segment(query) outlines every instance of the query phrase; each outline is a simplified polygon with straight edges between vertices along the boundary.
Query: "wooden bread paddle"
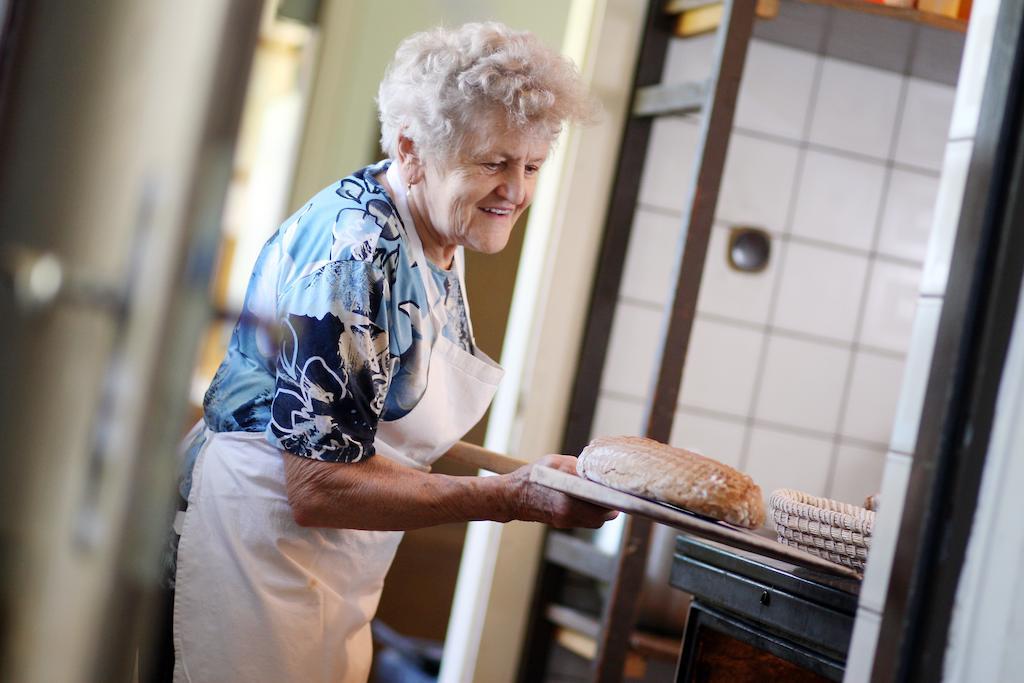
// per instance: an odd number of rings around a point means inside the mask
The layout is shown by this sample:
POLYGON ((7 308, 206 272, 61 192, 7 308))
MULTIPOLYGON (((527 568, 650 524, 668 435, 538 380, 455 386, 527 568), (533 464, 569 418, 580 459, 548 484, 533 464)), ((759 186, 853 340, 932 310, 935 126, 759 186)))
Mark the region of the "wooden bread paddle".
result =
MULTIPOLYGON (((569 473, 538 465, 531 470, 531 481, 566 494, 601 506, 644 517, 669 526, 691 535, 722 543, 738 549, 835 575, 860 578, 856 571, 782 544, 750 531, 719 522, 661 503, 620 491, 569 473)), ((459 441, 443 457, 448 460, 502 474, 509 473, 528 463, 478 446, 459 441)))

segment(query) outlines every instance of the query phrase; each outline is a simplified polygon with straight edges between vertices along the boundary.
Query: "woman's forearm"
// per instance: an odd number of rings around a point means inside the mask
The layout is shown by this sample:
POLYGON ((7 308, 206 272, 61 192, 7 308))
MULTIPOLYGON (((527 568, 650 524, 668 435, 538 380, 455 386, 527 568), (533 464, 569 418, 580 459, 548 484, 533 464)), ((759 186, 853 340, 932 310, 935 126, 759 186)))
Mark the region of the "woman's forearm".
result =
POLYGON ((428 473, 397 464, 383 457, 374 457, 364 462, 347 464, 320 462, 285 454, 285 464, 289 498, 297 523, 303 526, 381 530, 406 530, 446 523, 480 520, 507 521, 515 517, 514 483, 500 477, 459 477, 428 473))
POLYGON ((507 474, 484 477, 458 477, 428 473, 400 465, 380 456, 358 463, 346 464, 322 462, 284 454, 288 496, 296 522, 302 526, 378 530, 408 530, 445 523, 484 520, 506 522, 514 519, 547 523, 560 528, 579 527, 597 528, 616 513, 533 483, 529 475, 532 468, 541 465, 575 473, 575 457, 559 455, 549 455, 507 474))

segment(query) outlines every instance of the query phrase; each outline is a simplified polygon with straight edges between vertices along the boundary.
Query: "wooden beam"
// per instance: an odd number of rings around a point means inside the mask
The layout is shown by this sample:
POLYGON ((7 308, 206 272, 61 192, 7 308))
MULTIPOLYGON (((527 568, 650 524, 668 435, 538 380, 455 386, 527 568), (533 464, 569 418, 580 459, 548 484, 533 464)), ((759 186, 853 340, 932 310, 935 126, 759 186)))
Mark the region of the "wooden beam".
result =
POLYGON ((575 537, 567 532, 551 530, 547 536, 545 551, 545 560, 578 573, 603 582, 609 582, 614 578, 615 558, 603 552, 592 543, 575 537))

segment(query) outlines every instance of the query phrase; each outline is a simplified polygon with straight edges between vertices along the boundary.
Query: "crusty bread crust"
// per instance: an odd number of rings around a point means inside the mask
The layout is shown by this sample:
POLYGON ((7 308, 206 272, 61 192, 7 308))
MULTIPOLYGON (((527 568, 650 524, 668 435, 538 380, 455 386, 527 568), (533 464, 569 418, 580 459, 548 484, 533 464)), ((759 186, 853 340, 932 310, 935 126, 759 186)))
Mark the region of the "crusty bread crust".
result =
POLYGON ((620 436, 595 438, 581 453, 577 462, 577 473, 585 478, 619 490, 649 499, 664 502, 716 519, 747 528, 758 528, 764 523, 765 513, 761 490, 749 476, 713 459, 682 449, 672 447, 647 438, 620 436))

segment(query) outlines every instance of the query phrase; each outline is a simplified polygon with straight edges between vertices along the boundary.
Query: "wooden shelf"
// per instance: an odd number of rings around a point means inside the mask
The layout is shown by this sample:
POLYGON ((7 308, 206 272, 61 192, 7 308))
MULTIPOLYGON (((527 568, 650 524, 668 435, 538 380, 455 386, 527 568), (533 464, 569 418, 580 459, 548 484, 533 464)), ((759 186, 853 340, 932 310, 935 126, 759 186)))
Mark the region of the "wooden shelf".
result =
POLYGON ((662 84, 638 88, 634 99, 633 116, 662 116, 672 114, 676 115, 696 112, 700 111, 705 101, 708 88, 708 81, 692 82, 677 84, 662 84))
MULTIPOLYGON (((963 33, 966 32, 968 21, 954 18, 930 12, 926 12, 913 8, 898 7, 875 3, 864 0, 800 0, 806 3, 838 8, 844 10, 872 14, 902 21, 917 23, 941 29, 963 33)), ((680 1, 666 4, 665 11, 670 14, 675 14, 685 9, 695 9, 704 3, 700 0, 694 0, 690 2, 680 1)), ((764 20, 770 20, 764 15, 759 15, 764 20)), ((712 4, 714 0, 708 0, 708 4, 712 4)))
POLYGON ((552 530, 548 533, 545 548, 545 560, 578 573, 605 582, 611 582, 614 578, 616 558, 604 553, 593 544, 575 537, 569 532, 552 530))
POLYGON ((862 0, 800 0, 805 3, 834 7, 846 10, 878 15, 904 21, 908 21, 942 29, 964 33, 969 23, 965 20, 957 19, 929 12, 924 12, 914 8, 903 8, 873 3, 862 0))

